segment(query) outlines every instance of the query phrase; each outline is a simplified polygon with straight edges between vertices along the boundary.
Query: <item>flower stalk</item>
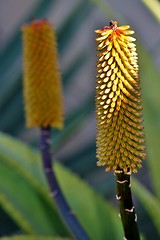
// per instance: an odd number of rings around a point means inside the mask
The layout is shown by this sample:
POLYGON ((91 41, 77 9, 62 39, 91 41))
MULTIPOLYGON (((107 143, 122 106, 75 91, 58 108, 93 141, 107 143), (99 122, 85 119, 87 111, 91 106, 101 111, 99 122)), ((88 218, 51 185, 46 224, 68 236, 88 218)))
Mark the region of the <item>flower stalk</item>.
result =
POLYGON ((52 168, 52 163, 51 142, 51 128, 49 127, 42 127, 41 130, 41 149, 43 165, 44 171, 49 185, 50 191, 50 195, 56 204, 58 208, 63 219, 67 225, 71 232, 75 238, 75 239, 80 240, 85 239, 83 240, 88 240, 90 239, 78 221, 75 214, 74 213, 67 203, 63 194, 61 190, 58 182, 53 169, 52 168))
POLYGON ((140 240, 140 236, 139 231, 137 224, 137 216, 135 212, 135 210, 132 199, 131 187, 130 178, 131 172, 124 173, 121 169, 121 171, 116 170, 118 171, 115 171, 116 178, 117 192, 116 198, 119 204, 120 213, 121 219, 123 226, 124 231, 125 239, 130 240, 140 240))
POLYGON ((53 31, 52 26, 47 20, 34 20, 34 21, 26 25, 22 28, 23 36, 24 69, 24 96, 26 119, 27 127, 39 127, 41 132, 41 149, 43 166, 50 190, 50 195, 56 204, 63 219, 73 236, 78 240, 89 240, 89 237, 78 221, 75 215, 66 201, 58 182, 52 166, 51 139, 51 126, 62 130, 63 126, 63 114, 62 93, 58 60, 58 55, 56 45, 56 37, 53 31))
POLYGON ((140 89, 140 81, 138 75, 139 66, 135 43, 133 43, 136 39, 130 36, 135 31, 129 30, 130 26, 118 26, 117 22, 111 21, 109 26, 106 26, 102 29, 94 31, 99 35, 96 39, 98 46, 98 60, 97 69, 98 73, 97 77, 96 96, 96 107, 97 129, 97 142, 96 140, 97 150, 97 166, 106 166, 106 171, 113 170, 116 176, 117 184, 117 200, 119 201, 120 213, 125 234, 125 239, 132 240, 139 240, 139 233, 137 225, 137 219, 132 200, 130 180, 130 176, 132 172, 136 173, 138 168, 142 167, 141 162, 146 158, 144 142, 144 135, 142 121, 142 103, 140 89))

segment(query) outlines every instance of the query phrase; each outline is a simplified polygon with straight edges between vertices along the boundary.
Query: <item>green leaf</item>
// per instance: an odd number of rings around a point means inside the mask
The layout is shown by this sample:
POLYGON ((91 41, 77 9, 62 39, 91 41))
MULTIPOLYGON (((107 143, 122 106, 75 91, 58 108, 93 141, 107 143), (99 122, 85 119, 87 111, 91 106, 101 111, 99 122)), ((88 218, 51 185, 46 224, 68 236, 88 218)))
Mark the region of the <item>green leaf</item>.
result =
MULTIPOLYGON (((57 220, 55 215, 52 220, 48 219, 48 215, 52 215, 53 209, 48 204, 48 209, 45 208, 46 203, 43 205, 40 200, 37 200, 36 190, 40 192, 40 185, 43 189, 45 185, 44 177, 42 173, 42 168, 40 162, 39 154, 29 148, 15 139, 11 138, 4 134, 0 134, 0 192, 7 194, 5 196, 10 204, 14 206, 27 222, 37 232, 42 234, 46 231, 49 235, 49 230, 43 228, 52 226, 55 231, 53 224, 56 224, 55 228, 57 229, 57 220), (34 188, 36 181, 34 177, 36 178, 39 183, 37 190, 34 188), (44 210, 47 216, 43 216, 45 221, 43 223, 40 215, 44 215, 44 210), (30 174, 23 175, 24 171, 20 174, 23 168, 30 174), (11 158, 13 163, 11 165, 11 158)), ((58 164, 55 164, 55 168, 61 187, 71 207, 76 214, 79 220, 93 240, 103 240, 112 237, 113 240, 118 240, 123 237, 121 223, 117 213, 114 208, 97 194, 87 185, 75 175, 58 164)), ((5 208, 5 199, 3 202, 5 208)))
POLYGON ((74 212, 80 221, 82 225, 88 233, 91 239, 95 240, 114 239, 118 239, 116 240, 122 239, 123 234, 120 220, 117 213, 112 206, 112 205, 107 202, 96 193, 85 183, 77 176, 58 164, 55 164, 55 170, 60 184, 65 195, 67 200, 72 208, 74 212))
POLYGON ((40 160, 35 153, 28 148, 23 144, 3 134, 0 134, 0 202, 2 206, 5 210, 17 223, 24 231, 28 233, 45 234, 51 234, 56 235, 67 236, 68 232, 64 226, 52 201, 49 196, 49 192, 43 175, 41 170, 40 160))
POLYGON ((133 190, 135 194, 139 200, 143 205, 143 206, 146 210, 148 213, 154 224, 157 229, 157 230, 160 234, 160 201, 149 191, 137 180, 133 179, 132 182, 133 190))
POLYGON ((157 19, 158 22, 160 22, 160 13, 159 15, 160 9, 160 3, 156 0, 141 0, 148 8, 156 19, 157 19))
POLYGON ((160 74, 155 65, 150 55, 146 52, 142 46, 138 44, 139 59, 140 65, 140 69, 142 69, 140 77, 141 81, 142 92, 144 112, 144 128, 146 136, 147 157, 147 163, 149 167, 149 170, 153 186, 156 196, 158 196, 160 201, 160 190, 159 192, 160 186, 160 173, 159 175, 160 169, 160 163, 159 159, 160 153, 159 141, 160 137, 160 126, 159 128, 160 116, 159 112, 160 106, 160 96, 159 92, 160 86, 159 76, 160 74))
POLYGON ((55 237, 38 236, 23 235, 16 235, 18 236, 8 237, 4 237, 0 238, 0 240, 69 240, 69 238, 55 237))

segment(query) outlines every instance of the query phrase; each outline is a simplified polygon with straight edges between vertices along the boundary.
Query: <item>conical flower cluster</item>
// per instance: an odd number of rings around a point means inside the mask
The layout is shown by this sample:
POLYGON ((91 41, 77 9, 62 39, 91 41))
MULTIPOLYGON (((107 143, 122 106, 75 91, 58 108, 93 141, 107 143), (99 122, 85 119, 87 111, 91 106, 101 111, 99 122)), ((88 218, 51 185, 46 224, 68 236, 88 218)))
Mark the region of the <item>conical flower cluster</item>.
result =
POLYGON ((111 21, 109 26, 105 26, 104 29, 95 31, 98 35, 97 42, 98 46, 97 50, 99 51, 97 69, 98 73, 97 77, 96 96, 97 135, 97 156, 98 160, 97 165, 102 166, 106 165, 106 171, 112 170, 118 170, 137 172, 137 167, 141 168, 141 162, 146 156, 144 152, 145 148, 143 145, 144 143, 144 136, 142 122, 142 112, 140 86, 140 81, 138 75, 138 59, 136 51, 136 45, 134 44, 135 38, 128 36, 134 33, 134 31, 129 30, 130 26, 122 26, 118 27, 116 22, 111 21))
POLYGON ((56 42, 56 37, 51 24, 46 20, 34 20, 29 24, 25 25, 22 29, 23 35, 23 44, 24 66, 24 94, 26 117, 26 122, 28 127, 33 127, 37 126, 46 127, 50 126, 62 129, 63 125, 63 112, 62 95, 61 82, 58 61, 58 56, 56 42))

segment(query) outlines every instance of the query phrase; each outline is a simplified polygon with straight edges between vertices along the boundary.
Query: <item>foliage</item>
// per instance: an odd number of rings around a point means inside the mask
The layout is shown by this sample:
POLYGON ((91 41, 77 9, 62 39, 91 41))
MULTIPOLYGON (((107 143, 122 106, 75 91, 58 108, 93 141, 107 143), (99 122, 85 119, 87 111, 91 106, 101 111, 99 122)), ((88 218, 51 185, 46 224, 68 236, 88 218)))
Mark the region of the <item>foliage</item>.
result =
MULTIPOLYGON (((59 235, 63 236, 67 235, 65 228, 58 215, 56 210, 49 197, 49 192, 42 173, 41 160, 38 153, 16 140, 11 138, 8 135, 0 134, 0 173, 1 179, 0 190, 1 194, 0 201, 2 206, 11 216, 25 233, 33 234, 46 234, 59 235)), ((69 203, 83 226, 91 237, 91 239, 103 239, 108 236, 112 236, 112 239, 119 239, 119 236, 122 236, 122 231, 121 224, 118 218, 118 215, 112 206, 99 196, 79 178, 60 165, 56 163, 55 170, 63 191, 69 203)))
POLYGON ((24 236, 26 235, 22 236, 24 235, 20 236, 6 237, 1 238, 1 240, 69 240, 69 238, 54 237, 39 236, 26 236, 28 235, 24 236))

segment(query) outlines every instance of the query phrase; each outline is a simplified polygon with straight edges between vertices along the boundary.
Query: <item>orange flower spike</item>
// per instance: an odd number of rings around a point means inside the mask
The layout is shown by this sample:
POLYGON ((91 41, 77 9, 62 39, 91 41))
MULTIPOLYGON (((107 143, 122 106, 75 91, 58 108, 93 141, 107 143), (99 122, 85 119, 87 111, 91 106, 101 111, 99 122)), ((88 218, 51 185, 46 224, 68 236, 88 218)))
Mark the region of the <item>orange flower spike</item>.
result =
POLYGON ((26 123, 28 127, 33 127, 37 126, 44 127, 49 127, 47 126, 55 127, 61 129, 63 126, 63 114, 62 93, 61 82, 58 61, 58 56, 56 42, 56 37, 51 24, 46 20, 35 20, 28 24, 24 25, 22 29, 23 37, 24 73, 24 95, 26 118, 26 123))
POLYGON ((96 40, 98 45, 98 60, 97 69, 98 73, 97 77, 96 96, 97 135, 97 139, 96 143, 97 147, 97 156, 98 160, 97 165, 102 166, 106 165, 106 171, 113 170, 122 170, 126 173, 129 169, 133 172, 137 172, 137 168, 141 168, 141 161, 146 158, 144 143, 144 136, 142 122, 142 112, 140 86, 140 82, 138 76, 138 60, 136 50, 136 45, 133 43, 136 39, 130 36, 135 31, 129 30, 130 26, 118 26, 117 22, 111 21, 109 26, 105 26, 104 29, 94 31, 99 35, 96 40))

